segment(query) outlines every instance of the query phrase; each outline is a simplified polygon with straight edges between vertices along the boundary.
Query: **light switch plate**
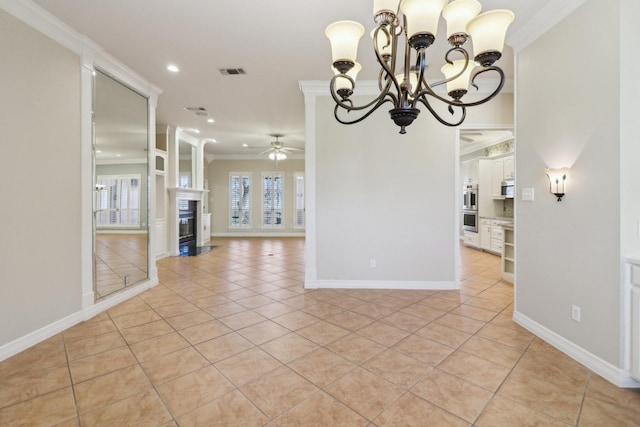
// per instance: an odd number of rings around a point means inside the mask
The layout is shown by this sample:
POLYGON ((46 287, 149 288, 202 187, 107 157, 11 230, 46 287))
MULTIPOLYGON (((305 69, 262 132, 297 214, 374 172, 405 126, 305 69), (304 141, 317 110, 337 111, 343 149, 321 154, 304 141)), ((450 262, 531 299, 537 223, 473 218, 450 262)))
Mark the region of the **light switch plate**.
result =
POLYGON ((534 201, 534 188, 523 188, 522 191, 522 200, 525 201, 534 201))

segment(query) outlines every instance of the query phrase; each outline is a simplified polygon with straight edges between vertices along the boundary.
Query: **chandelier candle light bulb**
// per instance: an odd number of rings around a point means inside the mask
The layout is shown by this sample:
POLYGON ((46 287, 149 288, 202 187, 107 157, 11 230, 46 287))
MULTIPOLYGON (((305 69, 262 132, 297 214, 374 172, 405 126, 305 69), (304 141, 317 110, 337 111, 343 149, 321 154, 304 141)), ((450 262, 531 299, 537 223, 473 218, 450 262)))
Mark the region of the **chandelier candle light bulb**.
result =
POLYGON ((480 13, 482 7, 479 1, 475 0, 455 0, 447 5, 441 14, 447 23, 447 38, 452 45, 460 45, 467 41, 467 24, 480 13))
POLYGON ((435 40, 435 36, 437 32, 440 15, 448 0, 431 0, 427 1, 421 0, 403 0, 400 8, 407 21, 406 30, 409 37, 408 41, 410 46, 416 49, 423 49, 429 47, 435 40))
POLYGON ((452 64, 446 63, 441 69, 442 72, 447 80, 446 86, 448 94, 453 98, 458 100, 467 93, 472 72, 476 65, 472 61, 460 60, 456 60, 452 64))
POLYGON ((494 98, 503 88, 505 79, 504 71, 493 64, 501 57, 507 30, 515 15, 506 9, 480 13, 482 4, 477 0, 455 0, 450 3, 446 0, 373 0, 374 21, 378 26, 371 32, 374 53, 381 68, 378 79, 379 93, 371 102, 358 107, 349 99, 355 87, 355 76, 360 69, 356 64, 358 43, 364 32, 364 27, 355 21, 339 21, 329 25, 324 32, 331 44, 334 75, 330 84, 331 94, 335 102, 334 116, 341 124, 355 124, 365 119, 382 105, 388 102, 394 106, 389 112, 391 118, 400 128, 400 134, 419 116, 418 103, 422 103, 440 123, 449 126, 459 126, 466 117, 466 108, 480 105, 494 98), (430 84, 424 75, 427 65, 427 50, 436 40, 440 15, 447 21, 447 35, 450 46, 444 58, 445 65, 441 69, 446 79, 430 84), (487 72, 497 73, 499 80, 494 90, 482 99, 467 103, 461 101, 470 86, 477 87, 474 81, 477 76, 487 72), (452 117, 443 117, 433 108, 432 103, 444 104, 452 117), (472 40, 475 54, 472 58, 463 46, 468 39, 472 40), (436 93, 434 87, 447 84, 448 98, 436 93), (346 113, 355 112, 355 116, 341 117, 343 109, 346 113))
POLYGON ((512 11, 504 10, 495 10, 488 12, 482 13, 469 22, 467 26, 467 30, 473 41, 474 47, 474 56, 477 62, 483 65, 491 65, 500 58, 503 50, 507 27, 513 22, 515 16, 512 11))
POLYGON ((360 24, 354 21, 338 21, 328 26, 325 31, 325 35, 330 39, 332 50, 333 66, 342 73, 345 73, 353 67, 356 61, 359 40, 364 33, 364 27, 360 24))

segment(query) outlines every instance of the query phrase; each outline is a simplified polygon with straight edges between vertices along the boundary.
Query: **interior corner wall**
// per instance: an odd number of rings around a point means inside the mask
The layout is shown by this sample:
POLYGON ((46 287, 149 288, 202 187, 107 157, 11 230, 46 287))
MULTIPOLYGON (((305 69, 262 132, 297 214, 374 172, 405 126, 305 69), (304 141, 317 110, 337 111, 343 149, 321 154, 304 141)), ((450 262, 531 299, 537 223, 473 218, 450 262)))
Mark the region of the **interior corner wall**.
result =
POLYGON ((621 21, 620 30, 620 73, 621 77, 620 94, 620 130, 621 150, 620 155, 621 165, 620 169, 621 177, 621 250, 622 256, 631 258, 640 259, 640 169, 640 144, 637 137, 638 131, 637 118, 639 110, 637 104, 640 97, 640 56, 628 53, 637 50, 637 42, 640 38, 640 27, 636 21, 640 13, 640 3, 636 0, 621 0, 620 17, 621 21))
POLYGON ((0 49, 3 64, 0 68, 0 121, 2 153, 0 157, 0 198, 2 205, 0 213, 0 269, 3 278, 0 287, 0 346, 81 310, 81 213, 80 154, 81 150, 80 71, 80 57, 0 9, 0 49))
POLYGON ((554 336, 567 341, 615 367, 620 367, 620 286, 621 282, 620 233, 620 129, 619 118, 620 92, 619 15, 620 1, 587 0, 570 15, 538 39, 518 53, 516 84, 516 151, 517 189, 534 188, 536 201, 528 202, 516 197, 516 316, 523 316, 547 329, 554 336), (565 196, 560 203, 549 192, 549 183, 544 172, 545 167, 571 167, 565 196), (581 322, 572 321, 572 304, 581 308, 581 322))

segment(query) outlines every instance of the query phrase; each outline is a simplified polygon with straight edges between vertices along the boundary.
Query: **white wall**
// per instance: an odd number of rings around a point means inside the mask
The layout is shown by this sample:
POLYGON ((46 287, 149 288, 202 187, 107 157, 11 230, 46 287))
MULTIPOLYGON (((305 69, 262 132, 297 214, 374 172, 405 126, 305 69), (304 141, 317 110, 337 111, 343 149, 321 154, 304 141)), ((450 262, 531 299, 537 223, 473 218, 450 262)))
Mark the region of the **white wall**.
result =
MULTIPOLYGON (((516 199, 516 316, 546 329, 550 337, 580 348, 608 364, 620 367, 620 248, 621 186, 619 170, 621 165, 620 92, 620 68, 619 45, 620 1, 589 0, 561 22, 518 54, 516 121, 517 138, 516 155, 518 191, 527 187, 535 189, 535 202, 526 202, 516 199), (544 167, 572 167, 566 197, 559 203, 549 192, 544 167), (571 320, 571 304, 581 307, 581 323, 571 320)), ((631 50, 624 53, 634 56, 631 50)))
POLYGON ((258 235, 266 233, 273 234, 304 234, 304 229, 294 229, 294 202, 295 192, 293 176, 293 172, 304 172, 304 160, 288 159, 278 162, 277 170, 284 173, 284 207, 283 218, 284 228, 280 229, 271 228, 261 229, 262 183, 262 171, 276 171, 276 163, 270 159, 260 160, 221 160, 215 159, 207 164, 205 171, 209 184, 209 210, 212 214, 212 234, 217 235, 258 235), (252 216, 252 227, 248 229, 229 229, 229 222, 229 172, 252 172, 251 202, 252 216))
POLYGON ((0 268, 2 275, 0 290, 0 346, 80 310, 81 306, 80 209, 81 190, 80 177, 80 60, 78 56, 0 9, 0 50, 3 64, 0 68, 0 121, 2 154, 0 158, 0 199, 2 203, 0 214, 0 268))
MULTIPOLYGON (((315 198, 311 203, 313 223, 308 223, 307 236, 312 236, 307 245, 307 284, 311 286, 348 286, 447 287, 456 286, 459 264, 457 234, 458 202, 456 129, 439 124, 423 106, 421 116, 408 128, 406 135, 399 135, 399 129, 391 120, 385 105, 363 122, 355 125, 342 125, 333 118, 333 100, 326 95, 307 98, 307 125, 314 147, 307 151, 307 170, 313 170, 313 179, 308 181, 315 198), (371 269, 371 260, 376 260, 376 267, 371 269)), ((489 104, 469 110, 465 126, 509 125, 513 123, 513 96, 505 93, 489 104)))
POLYGON ((620 6, 620 135, 621 147, 620 151, 621 189, 621 252, 623 256, 640 259, 640 166, 640 144, 638 140, 638 100, 640 100, 640 56, 636 54, 629 54, 637 51, 640 38, 640 27, 636 19, 640 16, 640 3, 636 0, 622 0, 620 6))

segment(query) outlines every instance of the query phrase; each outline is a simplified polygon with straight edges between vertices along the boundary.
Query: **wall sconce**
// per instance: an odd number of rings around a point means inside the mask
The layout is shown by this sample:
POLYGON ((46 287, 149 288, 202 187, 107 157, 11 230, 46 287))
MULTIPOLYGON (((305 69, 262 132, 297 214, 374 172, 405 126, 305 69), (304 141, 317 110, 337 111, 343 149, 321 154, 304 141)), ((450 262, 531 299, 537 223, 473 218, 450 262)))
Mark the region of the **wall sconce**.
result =
POLYGON ((555 195, 557 197, 557 201, 561 201, 566 191, 566 182, 568 174, 570 169, 566 167, 557 169, 551 168, 545 169, 550 185, 550 193, 555 195))

